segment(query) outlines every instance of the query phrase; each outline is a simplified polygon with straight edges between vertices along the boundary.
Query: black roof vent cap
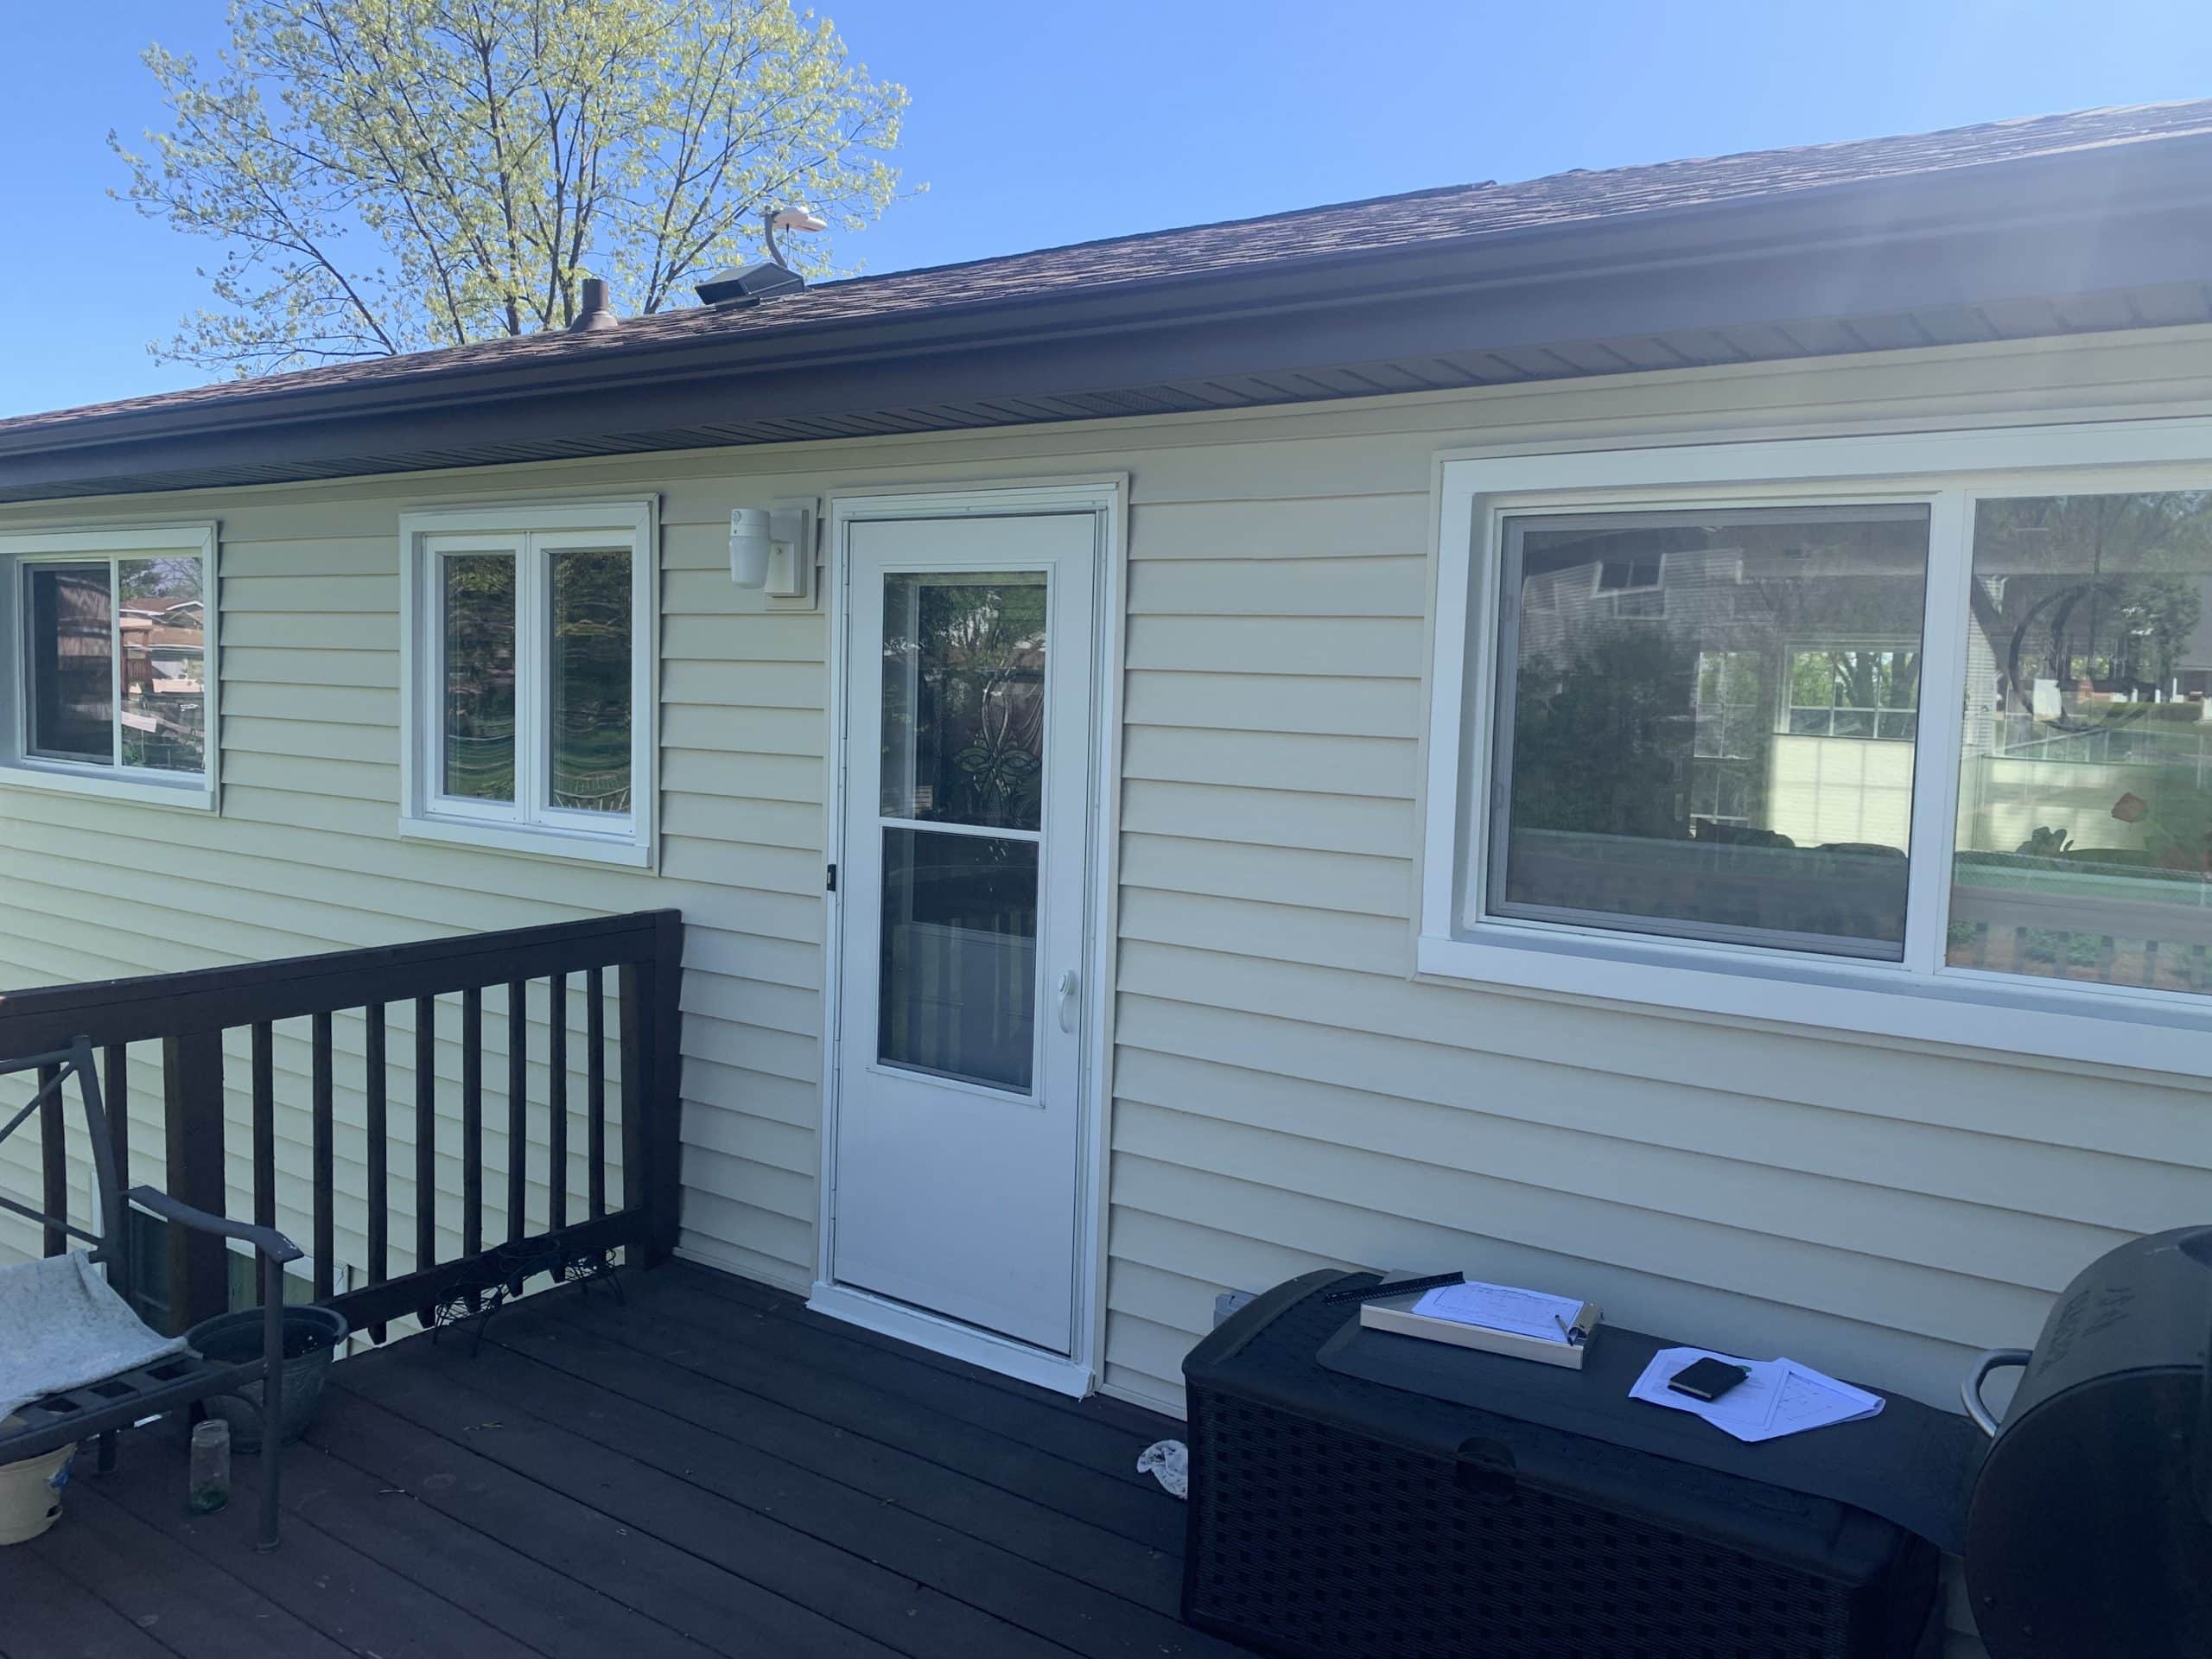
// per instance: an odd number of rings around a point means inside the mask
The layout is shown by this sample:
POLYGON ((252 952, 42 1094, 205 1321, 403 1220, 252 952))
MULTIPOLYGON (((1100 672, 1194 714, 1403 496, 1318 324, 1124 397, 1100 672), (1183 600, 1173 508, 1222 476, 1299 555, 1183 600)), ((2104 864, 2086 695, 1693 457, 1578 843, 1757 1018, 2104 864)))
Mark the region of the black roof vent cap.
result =
POLYGON ((696 285, 696 291, 702 303, 711 306, 753 304, 767 296, 804 289, 804 280, 797 273, 778 263, 764 260, 749 265, 728 268, 696 285))
POLYGON ((762 238, 770 258, 747 266, 728 268, 696 285, 695 291, 707 305, 752 304, 768 296, 805 287, 804 280, 788 266, 776 237, 778 230, 813 232, 827 229, 827 224, 809 207, 803 205, 766 208, 762 213, 762 238))

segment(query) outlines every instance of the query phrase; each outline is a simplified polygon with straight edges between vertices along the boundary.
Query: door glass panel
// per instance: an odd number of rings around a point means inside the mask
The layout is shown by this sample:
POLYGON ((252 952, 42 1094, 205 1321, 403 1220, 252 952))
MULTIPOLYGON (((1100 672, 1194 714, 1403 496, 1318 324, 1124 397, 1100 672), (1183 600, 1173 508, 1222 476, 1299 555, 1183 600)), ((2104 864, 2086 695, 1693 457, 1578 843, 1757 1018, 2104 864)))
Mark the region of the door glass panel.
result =
POLYGON ((1034 830, 1040 827, 1044 753, 1047 583, 1043 572, 975 575, 931 573, 887 575, 884 598, 881 813, 890 818, 1034 830))
POLYGON ((631 556, 626 550, 556 551, 550 563, 552 610, 550 737, 553 805, 564 810, 623 814, 630 810, 632 714, 631 556))
POLYGON ((887 825, 881 831, 883 862, 878 1058, 884 1065, 1028 1093, 1033 1068, 1039 844, 1034 841, 932 832, 887 825))
POLYGON ((86 564, 35 564, 28 567, 30 750, 38 756, 108 765, 114 763, 112 644, 109 565, 103 562, 86 564))
POLYGON ((449 555, 442 561, 444 660, 442 793, 457 798, 512 802, 515 797, 516 722, 516 560, 507 554, 449 555))
POLYGON ((206 769, 205 610, 201 562, 197 556, 119 560, 120 611, 118 629, 124 656, 120 720, 123 763, 126 766, 198 775, 206 769))

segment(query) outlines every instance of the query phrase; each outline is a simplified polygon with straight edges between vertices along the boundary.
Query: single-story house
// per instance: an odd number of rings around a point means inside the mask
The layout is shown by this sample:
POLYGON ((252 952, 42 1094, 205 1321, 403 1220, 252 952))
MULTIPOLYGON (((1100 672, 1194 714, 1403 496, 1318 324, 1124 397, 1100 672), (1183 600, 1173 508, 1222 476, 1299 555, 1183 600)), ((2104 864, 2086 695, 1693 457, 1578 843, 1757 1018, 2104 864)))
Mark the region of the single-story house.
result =
MULTIPOLYGON (((1028 1380, 1177 1409, 1181 1357, 1211 1325, 1217 1296, 1330 1263, 1443 1268, 1595 1299, 1622 1322, 1949 1402, 1974 1350, 2032 1341, 2056 1290, 2113 1243, 2212 1212, 2212 709, 2202 665, 2212 571, 2212 100, 1402 195, 811 287, 733 284, 696 308, 0 421, 0 985, 24 988, 664 907, 685 918, 681 1255, 810 1296, 817 1308, 1028 1380)), ((340 1077, 338 1161, 356 1156, 359 1092, 340 1077)), ((305 1115, 285 1110, 276 1155, 304 1163, 305 1115)), ((359 1230, 340 1217, 336 1278, 360 1262, 359 1230)))

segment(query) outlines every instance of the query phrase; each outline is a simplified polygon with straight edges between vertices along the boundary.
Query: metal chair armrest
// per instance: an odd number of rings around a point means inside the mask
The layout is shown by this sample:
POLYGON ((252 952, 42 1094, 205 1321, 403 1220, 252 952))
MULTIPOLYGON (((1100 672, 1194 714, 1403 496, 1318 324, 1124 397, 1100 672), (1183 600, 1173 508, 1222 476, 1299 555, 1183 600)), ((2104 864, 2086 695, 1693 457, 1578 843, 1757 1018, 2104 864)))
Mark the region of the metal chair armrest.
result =
POLYGON ((197 1231, 210 1233, 246 1243, 259 1254, 282 1264, 300 1259, 306 1254, 296 1243, 274 1229, 232 1221, 183 1203, 152 1186, 140 1185, 130 1188, 125 1195, 130 1203, 164 1219, 197 1231))

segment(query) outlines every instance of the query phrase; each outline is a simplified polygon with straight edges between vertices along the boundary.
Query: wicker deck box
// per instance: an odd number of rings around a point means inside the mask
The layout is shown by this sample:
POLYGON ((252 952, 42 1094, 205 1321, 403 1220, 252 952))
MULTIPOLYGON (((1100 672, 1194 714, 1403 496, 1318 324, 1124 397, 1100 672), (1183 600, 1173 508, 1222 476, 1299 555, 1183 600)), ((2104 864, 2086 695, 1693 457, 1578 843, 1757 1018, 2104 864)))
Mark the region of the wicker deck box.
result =
POLYGON ((1904 1659, 1934 1649, 1937 1550, 1899 1527, 1858 1509, 1586 1434, 1572 1433, 1341 1374, 1316 1357, 1357 1308, 1319 1300, 1344 1275, 1321 1272, 1276 1287, 1230 1319, 1185 1359, 1192 1476, 1183 1610, 1193 1625, 1250 1645, 1303 1659, 1904 1659))

